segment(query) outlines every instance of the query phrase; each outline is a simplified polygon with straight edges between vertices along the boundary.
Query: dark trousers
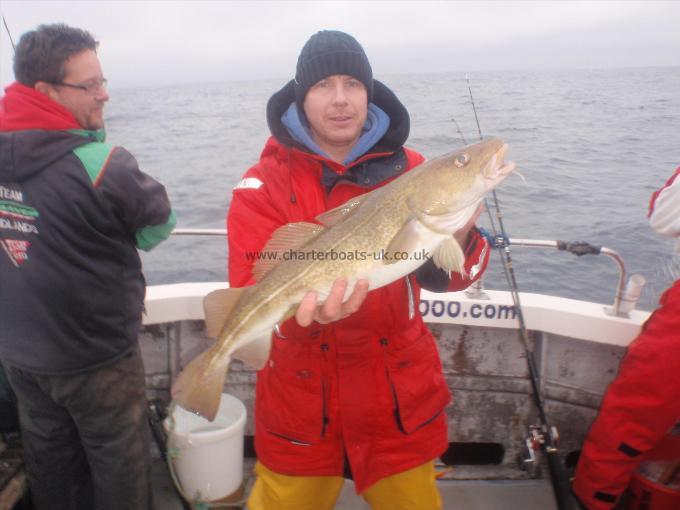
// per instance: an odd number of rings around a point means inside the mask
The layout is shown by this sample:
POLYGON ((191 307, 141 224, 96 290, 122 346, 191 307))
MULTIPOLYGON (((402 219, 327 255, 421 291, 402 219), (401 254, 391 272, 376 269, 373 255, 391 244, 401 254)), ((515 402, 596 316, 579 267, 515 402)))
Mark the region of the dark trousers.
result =
POLYGON ((147 418, 144 367, 138 348, 111 365, 88 372, 71 375, 40 375, 5 365, 7 377, 17 397, 22 437, 25 451, 28 480, 34 504, 38 510, 147 510, 151 508, 150 470, 150 434, 147 418))

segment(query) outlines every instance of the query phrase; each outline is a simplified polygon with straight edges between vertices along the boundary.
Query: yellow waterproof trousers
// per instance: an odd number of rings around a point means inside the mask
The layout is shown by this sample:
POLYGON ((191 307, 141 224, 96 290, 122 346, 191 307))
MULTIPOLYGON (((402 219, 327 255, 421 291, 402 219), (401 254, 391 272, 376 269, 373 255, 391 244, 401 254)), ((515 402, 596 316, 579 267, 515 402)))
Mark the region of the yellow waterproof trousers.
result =
MULTIPOLYGON (((248 510, 333 510, 344 482, 344 478, 336 476, 320 476, 312 477, 283 475, 273 472, 258 462, 255 467, 257 478, 248 500, 248 510)), ((372 510, 442 510, 441 498, 435 482, 434 461, 385 478, 370 487, 361 495, 368 503, 372 510)))

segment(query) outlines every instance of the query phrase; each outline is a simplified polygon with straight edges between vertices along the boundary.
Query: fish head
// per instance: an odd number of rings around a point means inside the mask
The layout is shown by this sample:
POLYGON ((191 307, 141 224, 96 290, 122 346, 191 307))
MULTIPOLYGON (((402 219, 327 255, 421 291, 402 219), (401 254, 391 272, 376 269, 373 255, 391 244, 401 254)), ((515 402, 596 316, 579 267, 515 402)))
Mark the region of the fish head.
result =
POLYGON ((434 215, 443 214, 470 206, 479 202, 485 194, 494 188, 514 170, 515 164, 504 160, 509 146, 499 138, 490 138, 462 148, 424 163, 420 168, 422 173, 418 177, 418 189, 411 202, 423 212, 434 215))

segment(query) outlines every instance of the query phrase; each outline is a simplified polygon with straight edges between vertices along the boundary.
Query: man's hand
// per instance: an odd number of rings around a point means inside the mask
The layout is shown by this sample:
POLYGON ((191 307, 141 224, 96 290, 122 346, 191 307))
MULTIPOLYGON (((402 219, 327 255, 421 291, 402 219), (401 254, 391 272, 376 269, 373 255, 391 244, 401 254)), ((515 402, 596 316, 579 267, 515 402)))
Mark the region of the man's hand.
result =
POLYGON ((342 319, 357 311, 367 296, 369 285, 368 280, 362 279, 357 282, 349 298, 345 302, 343 300, 348 283, 346 279, 340 278, 334 282, 330 291, 328 298, 321 304, 317 304, 317 293, 312 291, 308 292, 303 298, 297 310, 295 315, 297 323, 303 327, 307 327, 314 321, 324 324, 342 319))
POLYGON ((481 202, 475 212, 471 217, 469 221, 460 229, 454 233, 454 237, 464 251, 465 251, 470 239, 470 233, 475 224, 479 217, 485 210, 484 202, 481 202))

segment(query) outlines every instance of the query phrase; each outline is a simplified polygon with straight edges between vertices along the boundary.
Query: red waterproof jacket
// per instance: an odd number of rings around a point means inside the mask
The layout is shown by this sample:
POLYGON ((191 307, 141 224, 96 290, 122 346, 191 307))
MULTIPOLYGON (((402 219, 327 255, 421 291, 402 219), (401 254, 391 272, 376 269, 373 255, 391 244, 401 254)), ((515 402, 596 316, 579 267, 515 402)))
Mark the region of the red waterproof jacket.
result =
POLYGON ((666 236, 680 238, 680 167, 678 167, 673 174, 663 186, 652 195, 649 208, 649 221, 651 226, 659 233, 666 236))
MULTIPOLYGON (((651 458, 680 459, 680 437, 667 435, 672 427, 680 421, 680 279, 676 281, 660 298, 660 306, 643 326, 641 333, 630 345, 621 363, 618 375, 608 388, 599 413, 584 443, 573 485, 574 492, 589 510, 608 510, 613 508, 630 482, 633 473, 640 463, 651 458)), ((680 178, 680 167, 669 181, 651 197, 649 222, 659 233, 676 237, 680 235, 680 178)))
POLYGON ((680 419, 680 279, 660 297, 660 306, 646 322, 641 333, 630 345, 627 353, 621 363, 618 375, 608 388, 597 419, 593 424, 585 441, 579 461, 573 486, 574 492, 590 510, 609 510, 613 507, 630 482, 633 472, 640 463, 651 458, 680 458, 680 441, 664 440, 670 430, 680 419))
MULTIPOLYGON (((460 290, 472 283, 455 274, 453 280, 434 267, 425 267, 422 272, 370 292, 360 310, 342 321, 302 328, 292 318, 280 326, 282 338, 274 334, 269 364, 258 373, 255 408, 256 448, 259 461, 278 473, 305 476, 342 476, 348 462, 359 493, 384 477, 418 466, 440 455, 448 447, 445 407, 451 400, 433 337, 418 312, 420 279, 438 290, 460 290), (446 279, 443 285, 435 283, 438 270, 446 279)), ((234 288, 254 284, 252 276, 253 253, 261 252, 275 229, 290 222, 313 221, 317 215, 379 186, 424 161, 418 153, 401 147, 408 134, 408 114, 391 91, 377 81, 373 101, 391 117, 390 131, 369 152, 347 167, 307 151, 289 138, 279 119, 284 109, 293 101, 292 82, 272 97, 268 106, 268 121, 274 136, 267 141, 259 162, 249 170, 234 191, 228 217, 230 283, 234 288)), ((469 274, 474 264, 483 270, 487 261, 485 240, 476 232, 466 251, 466 269, 469 274)))

